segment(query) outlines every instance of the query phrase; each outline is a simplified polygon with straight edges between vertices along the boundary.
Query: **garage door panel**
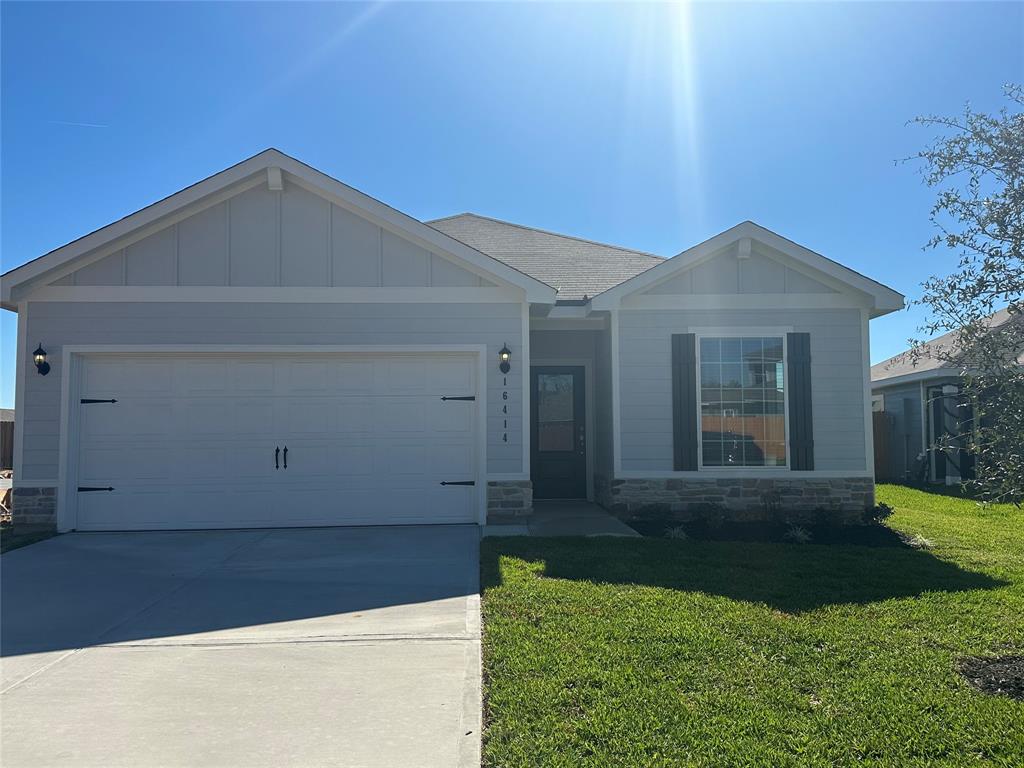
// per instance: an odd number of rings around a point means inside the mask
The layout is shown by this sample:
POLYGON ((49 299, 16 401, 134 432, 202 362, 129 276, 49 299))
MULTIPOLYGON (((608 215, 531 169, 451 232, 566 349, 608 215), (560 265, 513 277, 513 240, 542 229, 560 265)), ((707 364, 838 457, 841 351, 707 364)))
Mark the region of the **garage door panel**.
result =
POLYGON ((82 435, 88 438, 125 438, 138 435, 161 436, 172 434, 177 430, 177 421, 173 402, 165 399, 118 398, 118 403, 89 403, 81 404, 79 426, 82 435))
POLYGON ((80 406, 77 478, 80 486, 115 487, 115 491, 78 493, 78 527, 84 530, 154 529, 310 525, 381 524, 476 521, 478 496, 473 486, 441 486, 440 481, 468 481, 477 476, 475 401, 441 401, 439 397, 476 395, 475 361, 470 355, 323 356, 311 359, 282 355, 271 357, 133 359, 129 356, 85 358, 82 377, 100 394, 119 398, 115 406, 80 406), (274 448, 282 448, 278 470, 274 468, 274 448), (283 447, 288 446, 288 469, 284 468, 283 447))
POLYGON ((173 391, 172 372, 171 364, 166 361, 154 361, 138 362, 125 357, 120 357, 103 360, 96 365, 88 367, 83 373, 81 387, 82 397, 126 397, 132 395, 141 396, 159 394, 169 394, 173 391))
POLYGON ((436 450, 431 451, 428 458, 431 476, 438 476, 446 480, 471 480, 474 475, 474 452, 472 446, 462 445, 449 445, 447 446, 438 446, 436 450))
POLYGON ((425 431, 426 425, 426 416, 424 412, 424 402, 405 398, 382 397, 375 400, 373 406, 373 419, 374 431, 391 434, 421 433, 425 431))
POLYGON ((472 394, 475 390, 474 382, 475 376, 475 369, 470 365, 446 365, 442 361, 430 366, 424 380, 429 393, 437 393, 438 395, 461 396, 472 394))
POLYGON ((272 394, 276 391, 277 369, 276 363, 263 361, 257 362, 245 361, 247 362, 238 362, 230 368, 231 393, 243 393, 247 395, 260 393, 265 394, 272 394))
POLYGON ((301 399, 297 398, 289 398, 286 403, 285 430, 292 435, 303 436, 328 435, 336 432, 338 428, 334 411, 330 406, 330 402, 320 398, 301 399))
POLYGON ((375 361, 374 374, 374 390, 381 393, 392 394, 409 393, 421 393, 423 389, 427 363, 422 360, 404 360, 396 358, 385 358, 375 361))
POLYGON ((335 361, 332 367, 332 381, 334 393, 342 394, 373 394, 374 388, 373 362, 369 360, 359 360, 355 361, 335 361))
POLYGON ((177 360, 174 367, 175 391, 188 396, 217 395, 224 397, 231 391, 229 385, 229 367, 226 362, 214 360, 193 361, 187 360, 177 360))
POLYGON ((459 401, 438 402, 439 404, 430 403, 427 412, 427 429, 433 432, 459 434, 467 435, 473 433, 476 410, 475 402, 459 401))
POLYGON ((167 458, 170 452, 165 447, 147 446, 131 444, 114 447, 94 447, 81 457, 79 476, 81 485, 110 485, 116 479, 120 482, 122 478, 129 477, 135 482, 166 478, 170 475, 167 458))
POLYGON ((370 431, 373 424, 373 414, 370 398, 354 397, 341 400, 332 400, 328 408, 334 414, 336 428, 339 433, 362 433, 370 431))

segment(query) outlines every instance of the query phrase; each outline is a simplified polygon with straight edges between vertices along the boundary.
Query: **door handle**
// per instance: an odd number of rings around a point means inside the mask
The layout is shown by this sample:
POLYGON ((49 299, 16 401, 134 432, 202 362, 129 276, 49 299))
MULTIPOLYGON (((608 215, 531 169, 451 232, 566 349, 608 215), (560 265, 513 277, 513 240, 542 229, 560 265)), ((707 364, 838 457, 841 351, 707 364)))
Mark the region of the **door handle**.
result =
POLYGON ((286 446, 284 447, 283 456, 283 468, 286 469, 288 468, 287 460, 288 452, 288 447, 286 446))
POLYGON ((275 448, 275 469, 279 469, 279 460, 280 448, 279 446, 275 448))

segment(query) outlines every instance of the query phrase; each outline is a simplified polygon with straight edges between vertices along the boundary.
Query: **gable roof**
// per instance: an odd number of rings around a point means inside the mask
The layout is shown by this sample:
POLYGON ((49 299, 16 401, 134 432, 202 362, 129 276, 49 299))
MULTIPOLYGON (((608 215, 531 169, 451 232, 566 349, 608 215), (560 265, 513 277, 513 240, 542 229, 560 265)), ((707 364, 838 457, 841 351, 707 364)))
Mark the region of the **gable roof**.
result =
POLYGON ((871 302, 871 316, 876 317, 904 307, 904 298, 902 294, 843 265, 781 236, 751 221, 745 221, 707 240, 600 294, 591 303, 592 309, 610 309, 616 307, 622 298, 642 290, 672 275, 690 268, 742 240, 754 240, 765 245, 789 259, 865 296, 871 302))
POLYGON ((423 223, 275 149, 269 149, 104 227, 5 273, 0 281, 0 306, 16 310, 17 288, 59 276, 75 262, 89 263, 122 245, 162 229, 177 220, 260 183, 271 183, 274 172, 280 184, 281 170, 312 191, 431 250, 454 257, 506 283, 525 289, 527 301, 548 304, 563 301, 582 303, 590 299, 590 307, 597 310, 615 308, 622 298, 698 263, 744 237, 756 240, 869 300, 873 317, 903 307, 902 295, 873 280, 749 221, 742 223, 668 260, 653 254, 520 225, 470 213, 461 214, 423 223))
POLYGON ((0 305, 8 309, 17 309, 13 290, 21 285, 38 280, 75 260, 92 258, 127 238, 156 231, 168 225, 184 212, 195 213, 227 194, 234 194, 249 185, 268 182, 270 169, 284 171, 327 199, 352 210, 427 247, 468 263, 510 284, 522 287, 531 302, 554 303, 556 290, 541 281, 365 194, 276 149, 270 148, 142 209, 5 273, 0 282, 0 305))
MULTIPOLYGON (((965 360, 960 349, 957 331, 951 331, 925 343, 916 357, 908 350, 872 366, 870 370, 872 383, 882 385, 905 381, 911 376, 915 380, 953 376, 959 376, 965 360)), ((986 318, 985 323, 991 328, 998 328, 1012 319, 1008 308, 1003 308, 986 318)), ((1017 361, 1024 365, 1024 349, 1017 361)), ((1019 322, 1024 322, 1023 316, 1019 322)))
POLYGON ((557 299, 564 301, 576 301, 592 297, 626 281, 663 262, 664 258, 656 255, 512 223, 471 213, 464 213, 427 222, 432 227, 514 268, 531 275, 558 290, 557 299))

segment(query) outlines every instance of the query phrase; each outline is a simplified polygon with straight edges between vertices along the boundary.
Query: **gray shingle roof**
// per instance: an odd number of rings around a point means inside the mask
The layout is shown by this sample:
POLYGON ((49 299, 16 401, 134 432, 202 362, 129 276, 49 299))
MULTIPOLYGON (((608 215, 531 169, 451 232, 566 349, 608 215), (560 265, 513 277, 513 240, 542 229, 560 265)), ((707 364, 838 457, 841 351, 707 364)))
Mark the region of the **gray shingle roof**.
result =
MULTIPOLYGON (((962 362, 955 331, 939 336, 923 345, 921 354, 916 359, 907 351, 871 366, 871 380, 873 384, 883 384, 887 380, 915 373, 922 374, 931 371, 947 371, 960 368, 962 362)), ((992 314, 986 321, 992 327, 999 327, 1008 321, 1010 317, 1008 309, 1004 308, 992 314)), ((1024 352, 1019 360, 1024 365, 1024 352)))
POLYGON ((437 230, 558 290, 558 301, 581 300, 584 296, 591 297, 620 284, 662 262, 664 257, 510 223, 470 213, 465 213, 425 223, 437 230))

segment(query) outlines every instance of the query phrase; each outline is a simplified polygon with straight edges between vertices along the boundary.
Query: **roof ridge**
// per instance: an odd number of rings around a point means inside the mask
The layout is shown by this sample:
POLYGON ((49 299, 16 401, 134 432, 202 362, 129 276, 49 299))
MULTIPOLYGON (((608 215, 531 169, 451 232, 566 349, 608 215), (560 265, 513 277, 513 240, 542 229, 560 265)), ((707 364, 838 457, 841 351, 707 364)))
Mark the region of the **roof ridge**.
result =
POLYGON ((426 223, 433 224, 461 217, 468 216, 500 224, 547 235, 612 249, 665 261, 668 257, 663 256, 622 246, 605 243, 585 238, 565 234, 495 218, 467 211, 462 213, 432 220, 426 223))
MULTIPOLYGON (((960 329, 952 329, 920 343, 919 350, 928 349, 941 352, 943 343, 950 344, 945 350, 957 355, 960 351, 957 346, 958 336, 960 329)), ((1012 317, 1008 311, 1008 307, 1003 307, 982 318, 991 330, 997 330, 1010 321, 1012 317), (1001 313, 1006 313, 1006 318, 996 319, 1001 313)), ((915 349, 913 345, 902 351, 870 366, 872 369, 887 366, 892 363, 901 362, 900 358, 904 358, 915 349)))

